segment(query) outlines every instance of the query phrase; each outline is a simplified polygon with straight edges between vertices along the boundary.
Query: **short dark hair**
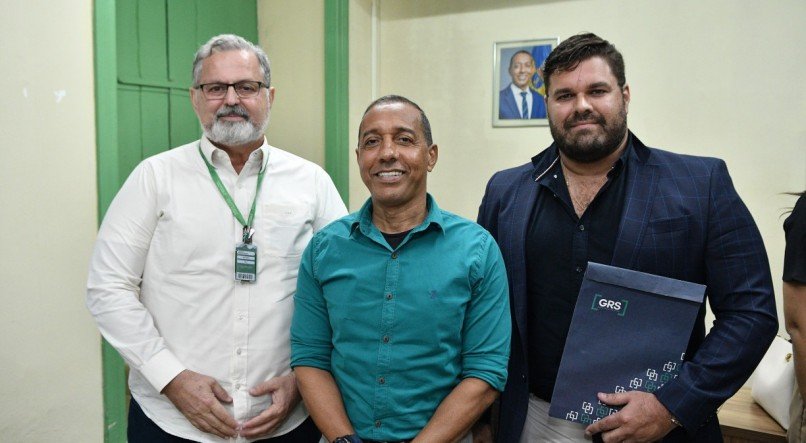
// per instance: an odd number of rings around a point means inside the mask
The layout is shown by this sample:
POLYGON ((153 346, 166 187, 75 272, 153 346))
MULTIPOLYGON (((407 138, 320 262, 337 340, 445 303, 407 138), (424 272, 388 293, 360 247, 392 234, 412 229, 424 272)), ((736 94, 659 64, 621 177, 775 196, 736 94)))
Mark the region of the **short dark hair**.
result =
POLYGON ((581 62, 597 56, 603 58, 608 64, 621 89, 626 85, 625 68, 623 58, 620 52, 609 42, 592 33, 583 33, 572 36, 561 43, 549 54, 544 63, 543 78, 548 93, 551 76, 557 72, 565 72, 574 70, 581 62))
MULTIPOLYGON (((420 122, 423 130, 426 143, 430 147, 433 143, 431 128, 430 123, 423 110, 414 102, 402 96, 396 95, 386 95, 375 100, 368 106, 362 116, 362 119, 369 111, 375 107, 387 104, 402 103, 411 105, 419 111, 420 115, 420 122)), ((361 134, 359 132, 358 136, 360 141, 361 134)), ((360 132, 360 124, 359 126, 359 130, 360 132)))
POLYGON ((511 69, 514 61, 514 58, 519 54, 525 54, 529 56, 532 60, 534 64, 535 61, 534 58, 531 53, 525 50, 519 50, 512 55, 510 59, 509 65, 509 69, 511 69))

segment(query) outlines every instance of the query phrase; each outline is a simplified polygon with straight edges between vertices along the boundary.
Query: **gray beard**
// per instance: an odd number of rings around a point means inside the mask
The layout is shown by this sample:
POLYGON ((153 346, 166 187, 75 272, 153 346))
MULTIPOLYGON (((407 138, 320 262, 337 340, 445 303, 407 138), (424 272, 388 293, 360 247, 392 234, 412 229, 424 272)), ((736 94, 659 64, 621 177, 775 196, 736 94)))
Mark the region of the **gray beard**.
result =
POLYGON ((259 127, 251 120, 237 122, 221 121, 216 117, 211 125, 204 127, 203 133, 206 138, 215 143, 230 146, 234 146, 246 144, 257 140, 263 138, 264 134, 269 122, 269 115, 268 112, 266 118, 259 127))

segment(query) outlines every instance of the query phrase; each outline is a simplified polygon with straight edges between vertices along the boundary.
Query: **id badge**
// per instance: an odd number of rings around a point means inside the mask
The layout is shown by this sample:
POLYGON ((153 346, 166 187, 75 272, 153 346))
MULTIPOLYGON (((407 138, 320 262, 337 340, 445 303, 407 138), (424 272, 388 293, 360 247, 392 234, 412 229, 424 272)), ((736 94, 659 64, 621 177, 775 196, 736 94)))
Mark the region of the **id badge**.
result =
POLYGON ((252 282, 256 281, 257 265, 257 247, 255 244, 247 243, 239 243, 235 249, 235 280, 243 282, 252 282))

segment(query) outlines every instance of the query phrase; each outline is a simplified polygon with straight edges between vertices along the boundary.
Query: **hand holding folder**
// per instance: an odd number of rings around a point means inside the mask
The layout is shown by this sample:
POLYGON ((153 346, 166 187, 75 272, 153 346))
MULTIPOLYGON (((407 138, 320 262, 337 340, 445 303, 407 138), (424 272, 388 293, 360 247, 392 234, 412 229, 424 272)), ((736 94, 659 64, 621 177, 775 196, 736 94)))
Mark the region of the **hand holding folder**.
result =
POLYGON ((588 425, 596 422, 620 410, 619 405, 609 405, 598 400, 597 393, 623 393, 634 390, 652 393, 677 376, 685 357, 685 352, 696 317, 704 298, 705 286, 655 275, 590 262, 580 290, 565 346, 549 411, 550 416, 588 425))

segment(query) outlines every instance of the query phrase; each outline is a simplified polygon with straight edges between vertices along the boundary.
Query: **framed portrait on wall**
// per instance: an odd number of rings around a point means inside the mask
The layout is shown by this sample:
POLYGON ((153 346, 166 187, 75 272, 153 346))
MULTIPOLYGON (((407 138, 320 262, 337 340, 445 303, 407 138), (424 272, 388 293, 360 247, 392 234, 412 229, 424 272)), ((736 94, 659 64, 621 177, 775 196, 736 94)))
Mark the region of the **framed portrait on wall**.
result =
POLYGON ((493 95, 492 120, 494 127, 532 126, 548 126, 544 99, 545 91, 542 76, 542 64, 553 48, 557 46, 559 37, 494 43, 493 95))

